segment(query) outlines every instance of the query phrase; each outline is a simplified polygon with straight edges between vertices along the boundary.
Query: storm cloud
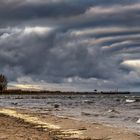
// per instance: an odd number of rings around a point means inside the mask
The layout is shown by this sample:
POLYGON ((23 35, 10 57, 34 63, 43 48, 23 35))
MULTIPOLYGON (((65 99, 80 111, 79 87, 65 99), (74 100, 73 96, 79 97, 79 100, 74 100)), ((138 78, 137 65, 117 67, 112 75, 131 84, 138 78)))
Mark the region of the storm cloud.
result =
POLYGON ((78 90, 80 89, 91 90, 95 89, 103 90, 101 89, 112 90, 118 88, 121 90, 139 90, 140 76, 139 68, 140 70, 140 2, 137 0, 129 1, 131 0, 97 0, 99 1, 91 0, 12 0, 1 0, 0 5, 0 72, 6 75, 10 83, 19 84, 44 85, 43 88, 48 88, 47 85, 54 85, 60 87, 73 87, 78 90))

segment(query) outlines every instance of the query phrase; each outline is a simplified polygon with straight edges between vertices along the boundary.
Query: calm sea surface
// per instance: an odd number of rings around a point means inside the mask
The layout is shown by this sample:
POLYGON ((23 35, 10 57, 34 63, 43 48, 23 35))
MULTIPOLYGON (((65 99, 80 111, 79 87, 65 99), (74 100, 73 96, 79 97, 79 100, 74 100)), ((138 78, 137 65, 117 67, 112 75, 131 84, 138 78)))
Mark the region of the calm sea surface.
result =
POLYGON ((113 125, 119 127, 124 127, 135 131, 140 132, 140 94, 133 94, 129 95, 52 95, 11 95, 13 96, 7 95, 1 95, 0 98, 0 106, 6 108, 8 107, 26 109, 40 113, 48 113, 48 112, 58 116, 70 117, 71 118, 78 119, 90 122, 95 122, 104 123, 108 125, 113 125))

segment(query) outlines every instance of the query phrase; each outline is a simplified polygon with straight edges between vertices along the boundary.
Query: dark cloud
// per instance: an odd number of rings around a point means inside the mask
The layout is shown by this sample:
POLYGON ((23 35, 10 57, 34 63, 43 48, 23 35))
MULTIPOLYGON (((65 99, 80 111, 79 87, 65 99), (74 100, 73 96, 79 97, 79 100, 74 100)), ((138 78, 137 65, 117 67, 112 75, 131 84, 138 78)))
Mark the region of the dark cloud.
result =
POLYGON ((0 71, 8 76, 9 81, 13 81, 18 82, 27 81, 31 84, 39 83, 43 81, 43 83, 52 83, 65 84, 81 88, 90 89, 96 88, 105 89, 118 88, 123 89, 132 88, 136 89, 139 82, 140 74, 138 70, 139 69, 140 59, 139 55, 140 51, 140 26, 139 28, 140 22, 140 4, 138 0, 131 1, 127 0, 122 1, 118 0, 108 0, 107 2, 104 0, 61 0, 55 1, 49 0, 45 1, 41 0, 26 0, 22 1, 16 0, 2 0, 0 3, 0 61, 0 71))
MULTIPOLYGON (((96 1, 94 0, 62 0, 57 2, 55 1, 32 1, 23 1, 15 0, 9 1, 5 0, 7 1, 1 1, 0 11, 0 15, 1 25, 16 25, 21 24, 26 21, 30 21, 32 24, 32 20, 35 20, 38 24, 37 20, 44 20, 48 23, 52 22, 52 24, 59 24, 67 27, 67 26, 79 28, 87 27, 92 26, 90 27, 97 26, 103 26, 105 25, 110 26, 110 24, 117 25, 129 25, 134 26, 138 25, 139 21, 139 7, 133 8, 131 8, 132 5, 136 5, 137 1, 136 0, 132 2, 132 1, 127 0, 122 2, 123 1, 110 1, 106 2, 103 0, 96 1), (107 13, 103 11, 112 8, 114 5, 114 11, 107 13), (88 14, 88 10, 89 12, 91 8, 94 11, 88 14), (129 10, 129 6, 130 4, 130 9, 129 10), (130 18, 131 16, 131 20, 129 20, 130 18)), ((42 24, 44 23, 39 23, 42 24)))
POLYGON ((7 23, 9 21, 12 25, 17 24, 23 22, 27 20, 36 19, 42 19, 47 18, 51 19, 51 18, 56 20, 57 18, 59 21, 59 18, 66 18, 82 14, 95 3, 89 0, 88 1, 82 0, 70 0, 72 1, 67 0, 55 2, 51 1, 42 2, 42 3, 38 1, 39 2, 34 3, 33 1, 29 2, 25 1, 13 0, 13 2, 2 1, 1 3, 0 10, 0 19, 5 23, 0 23, 3 24, 7 23), (79 4, 80 2, 80 6, 79 4))

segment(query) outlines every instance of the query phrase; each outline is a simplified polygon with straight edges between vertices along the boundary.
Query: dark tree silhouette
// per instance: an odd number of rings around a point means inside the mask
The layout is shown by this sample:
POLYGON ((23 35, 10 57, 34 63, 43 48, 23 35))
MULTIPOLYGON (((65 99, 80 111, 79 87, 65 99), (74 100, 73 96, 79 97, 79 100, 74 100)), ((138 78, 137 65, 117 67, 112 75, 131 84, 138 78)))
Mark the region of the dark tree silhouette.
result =
POLYGON ((5 76, 2 74, 0 74, 0 91, 3 92, 1 91, 6 90, 7 86, 7 82, 8 84, 7 80, 6 76, 5 76))
POLYGON ((97 89, 95 89, 94 92, 97 92, 97 89))

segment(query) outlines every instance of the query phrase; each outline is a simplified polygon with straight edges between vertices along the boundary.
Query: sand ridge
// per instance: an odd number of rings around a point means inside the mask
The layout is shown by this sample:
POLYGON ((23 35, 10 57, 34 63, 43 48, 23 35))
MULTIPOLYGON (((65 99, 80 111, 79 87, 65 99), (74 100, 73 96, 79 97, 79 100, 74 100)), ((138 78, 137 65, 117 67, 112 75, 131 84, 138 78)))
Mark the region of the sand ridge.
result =
POLYGON ((44 130, 42 131, 53 131, 53 132, 55 135, 55 137, 64 139, 65 138, 69 138, 74 139, 72 138, 86 139, 82 137, 81 134, 82 134, 81 130, 71 129, 61 129, 61 127, 60 126, 45 122, 41 120, 37 117, 36 116, 32 116, 25 114, 20 113, 15 110, 9 109, 1 109, 0 112, 0 114, 2 114, 12 117, 19 119, 25 120, 23 121, 34 125, 35 125, 35 127, 39 129, 40 128, 44 130))

